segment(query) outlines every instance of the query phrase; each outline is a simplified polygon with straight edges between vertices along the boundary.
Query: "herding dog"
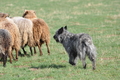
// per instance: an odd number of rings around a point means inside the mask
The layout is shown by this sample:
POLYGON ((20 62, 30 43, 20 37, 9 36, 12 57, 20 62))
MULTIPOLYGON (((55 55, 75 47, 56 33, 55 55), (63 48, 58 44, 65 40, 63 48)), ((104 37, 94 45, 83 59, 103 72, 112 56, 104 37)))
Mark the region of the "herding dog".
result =
POLYGON ((83 68, 86 69, 86 61, 85 63, 86 55, 87 55, 92 62, 93 70, 95 70, 96 66, 96 56, 97 54, 96 49, 92 41, 92 39, 89 35, 84 33, 76 34, 71 33, 68 31, 67 32, 67 27, 68 26, 62 27, 57 31, 53 37, 56 41, 57 42, 62 43, 69 56, 69 63, 72 65, 76 65, 78 58, 82 61, 83 68))

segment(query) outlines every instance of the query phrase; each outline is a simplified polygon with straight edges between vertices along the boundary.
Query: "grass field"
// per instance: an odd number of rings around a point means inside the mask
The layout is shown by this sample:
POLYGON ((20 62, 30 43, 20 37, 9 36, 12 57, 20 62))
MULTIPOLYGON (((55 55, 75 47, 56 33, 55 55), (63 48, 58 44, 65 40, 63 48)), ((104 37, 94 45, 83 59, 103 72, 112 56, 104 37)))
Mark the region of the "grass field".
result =
MULTIPOLYGON (((38 47, 37 50, 37 54, 33 56, 27 57, 28 56, 23 57, 19 57, 19 61, 15 61, 11 64, 7 61, 7 65, 5 68, 2 66, 2 62, 0 62, 0 80, 119 80, 120 78, 120 0, 0 0, 0 12, 9 13, 11 17, 17 16, 21 16, 24 12, 24 10, 35 10, 38 17, 44 19, 48 24, 50 28, 51 37, 51 41, 50 45, 51 55, 47 54, 46 46, 44 45, 42 46, 42 50, 44 54, 43 56, 39 56, 38 47), (68 56, 65 50, 61 44, 56 43, 54 39, 52 38, 56 30, 65 25, 69 26, 68 27, 68 30, 73 33, 87 33, 91 35, 94 43, 97 48, 98 55, 97 56, 97 62, 96 69, 94 72, 92 69, 92 65, 88 58, 87 59, 87 68, 85 69, 82 68, 81 61, 78 62, 77 66, 71 66, 68 62, 68 56)), ((30 53, 29 49, 27 46, 26 49, 30 55, 30 53)))

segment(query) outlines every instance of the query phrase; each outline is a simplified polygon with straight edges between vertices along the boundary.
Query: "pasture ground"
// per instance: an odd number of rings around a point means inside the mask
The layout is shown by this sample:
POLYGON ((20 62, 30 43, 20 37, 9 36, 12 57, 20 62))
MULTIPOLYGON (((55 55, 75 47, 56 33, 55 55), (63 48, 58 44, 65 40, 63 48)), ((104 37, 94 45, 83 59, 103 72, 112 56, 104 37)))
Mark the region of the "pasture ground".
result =
MULTIPOLYGON (((0 80, 119 80, 120 78, 120 0, 0 0, 0 12, 2 12, 10 14, 10 17, 18 16, 22 16, 24 12, 24 10, 35 10, 38 17, 44 19, 48 24, 50 28, 51 37, 51 41, 50 45, 51 55, 48 55, 47 52, 45 44, 42 46, 42 50, 44 54, 43 56, 39 56, 38 48, 36 48, 38 53, 36 55, 28 57, 27 56, 23 57, 19 57, 19 61, 15 61, 11 64, 7 61, 7 65, 5 68, 2 66, 2 62, 0 62, 0 80), (87 68, 83 70, 81 61, 78 61, 78 62, 77 66, 71 66, 68 62, 68 56, 65 50, 61 44, 56 43, 54 39, 52 38, 57 29, 66 25, 68 26, 68 30, 73 33, 87 33, 91 35, 94 43, 97 48, 98 55, 97 56, 97 61, 96 70, 94 71, 92 70, 92 66, 90 61, 89 61, 87 57, 87 68)), ((29 54, 30 54, 29 47, 25 47, 29 54)))

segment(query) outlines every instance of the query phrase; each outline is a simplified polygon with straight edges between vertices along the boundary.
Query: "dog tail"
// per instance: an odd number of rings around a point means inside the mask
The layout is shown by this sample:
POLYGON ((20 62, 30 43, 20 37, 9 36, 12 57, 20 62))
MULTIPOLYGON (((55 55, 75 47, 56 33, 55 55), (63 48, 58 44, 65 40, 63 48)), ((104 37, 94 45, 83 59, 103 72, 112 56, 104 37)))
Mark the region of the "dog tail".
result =
POLYGON ((96 59, 97 55, 96 48, 93 43, 91 39, 86 39, 84 40, 84 44, 86 47, 86 52, 88 56, 91 60, 96 59))

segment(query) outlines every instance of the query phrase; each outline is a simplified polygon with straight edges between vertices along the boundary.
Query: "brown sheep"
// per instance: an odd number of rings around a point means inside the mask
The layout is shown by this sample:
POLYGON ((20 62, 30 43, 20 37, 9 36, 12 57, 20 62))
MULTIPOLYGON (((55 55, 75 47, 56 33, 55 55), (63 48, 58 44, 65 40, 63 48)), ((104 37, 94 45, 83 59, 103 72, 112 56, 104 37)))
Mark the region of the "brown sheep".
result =
POLYGON ((50 54, 49 46, 48 45, 50 41, 50 35, 49 28, 46 22, 42 19, 38 19, 34 11, 35 10, 26 10, 24 14, 23 13, 23 17, 28 19, 32 20, 33 24, 33 34, 34 42, 35 46, 38 46, 40 53, 40 55, 43 55, 41 48, 42 44, 45 43, 46 43, 48 54, 50 54))
MULTIPOLYGON (((16 54, 16 60, 18 60, 18 51, 20 50, 21 42, 19 30, 17 26, 10 18, 0 17, 0 29, 5 29, 9 31, 12 37, 12 50, 14 50, 15 48, 16 54)), ((12 63, 12 60, 9 61, 12 63)), ((12 53, 10 54, 13 56, 12 53)), ((0 16, 2 14, 1 12, 0 16)), ((4 13, 3 12, 3 14, 4 14, 4 13)), ((7 17, 7 16, 6 15, 6 17, 7 17)), ((13 57, 13 58, 14 58, 15 57, 13 57)))
POLYGON ((0 29, 0 54, 2 55, 3 63, 4 68, 6 65, 7 57, 8 55, 11 59, 12 58, 10 54, 11 54, 12 41, 11 36, 8 30, 4 29, 0 29))

